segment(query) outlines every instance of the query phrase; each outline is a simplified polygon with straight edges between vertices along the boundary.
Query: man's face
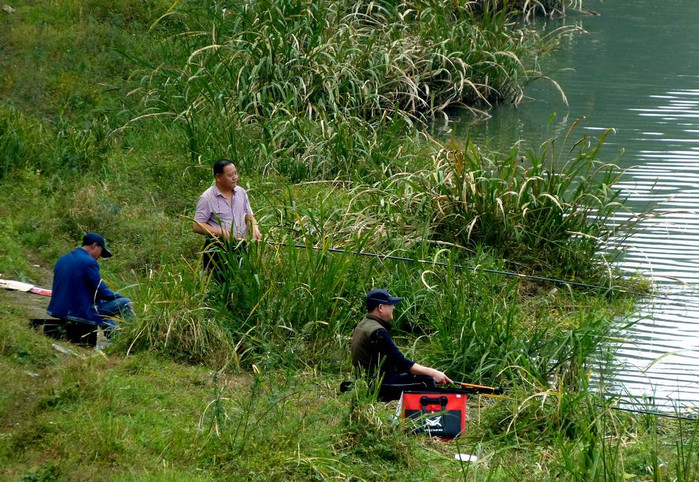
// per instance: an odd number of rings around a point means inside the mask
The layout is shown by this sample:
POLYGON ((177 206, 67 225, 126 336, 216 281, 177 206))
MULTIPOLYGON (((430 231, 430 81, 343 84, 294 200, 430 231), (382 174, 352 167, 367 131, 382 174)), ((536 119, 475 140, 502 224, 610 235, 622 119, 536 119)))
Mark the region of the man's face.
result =
POLYGON ((233 164, 229 164, 224 167, 223 173, 216 175, 217 182, 220 188, 227 190, 233 190, 237 186, 238 178, 238 173, 236 168, 233 164))
POLYGON ((97 243, 93 243, 93 244, 89 246, 88 252, 93 259, 98 260, 102 256, 103 248, 97 243))
POLYGON ((378 314, 381 319, 388 322, 392 321, 394 316, 393 313, 396 305, 382 304, 378 306, 378 314))

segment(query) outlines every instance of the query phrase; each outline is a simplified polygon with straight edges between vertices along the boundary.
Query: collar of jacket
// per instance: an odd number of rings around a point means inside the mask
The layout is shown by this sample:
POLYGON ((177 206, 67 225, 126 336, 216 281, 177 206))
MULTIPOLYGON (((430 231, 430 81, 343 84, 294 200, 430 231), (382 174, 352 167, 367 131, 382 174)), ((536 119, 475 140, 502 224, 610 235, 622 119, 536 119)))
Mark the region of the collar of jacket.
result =
POLYGON ((390 326, 391 326, 389 322, 383 320, 376 316, 371 314, 366 314, 366 318, 374 320, 380 323, 382 327, 386 329, 388 331, 390 331, 390 326))

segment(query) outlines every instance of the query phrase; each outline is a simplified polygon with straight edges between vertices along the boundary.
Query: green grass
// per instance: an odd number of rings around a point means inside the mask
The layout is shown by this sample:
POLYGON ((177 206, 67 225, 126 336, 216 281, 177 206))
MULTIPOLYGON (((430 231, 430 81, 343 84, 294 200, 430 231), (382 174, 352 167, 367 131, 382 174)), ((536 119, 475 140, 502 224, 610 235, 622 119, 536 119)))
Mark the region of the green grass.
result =
POLYGON ((537 71, 525 66, 525 57, 545 44, 534 29, 514 25, 509 9, 490 9, 487 15, 474 15, 469 8, 431 1, 379 2, 349 2, 267 0, 256 2, 182 4, 161 17, 158 25, 177 26, 176 33, 165 42, 163 59, 134 73, 141 85, 128 96, 141 102, 133 108, 132 121, 155 118, 178 133, 193 161, 225 149, 246 167, 265 172, 279 172, 295 180, 372 173, 381 164, 400 155, 400 147, 391 142, 391 132, 402 131, 456 106, 479 110, 501 101, 517 101, 521 96, 521 85, 537 71))
POLYGON ((16 14, 1 17, 0 86, 0 271, 4 277, 49 285, 51 265, 89 230, 104 233, 116 256, 101 263, 104 280, 135 301, 137 318, 122 324, 120 334, 105 354, 72 346, 76 356, 62 355, 26 324, 31 312, 20 296, 0 295, 0 474, 7 479, 174 480, 246 479, 435 480, 555 480, 690 479, 696 476, 696 424, 641 417, 613 410, 587 383, 589 371, 607 367, 605 344, 634 305, 632 297, 569 289, 454 266, 537 272, 627 288, 639 282, 621 279, 598 252, 610 235, 608 220, 624 204, 614 186, 619 174, 601 148, 603 138, 546 144, 534 152, 492 153, 465 141, 445 149, 422 131, 424 122, 450 108, 486 109, 499 102, 517 102, 523 84, 538 74, 529 64, 537 53, 555 46, 555 37, 543 38, 521 18, 562 7, 550 2, 346 2, 265 0, 258 2, 64 2, 60 5, 18 1, 16 14), (338 383, 351 375, 347 346, 352 328, 362 315, 362 295, 374 286, 386 287, 406 299, 397 312, 394 337, 409 357, 447 371, 453 378, 505 387, 508 399, 470 399, 468 434, 454 445, 408 435, 392 419, 392 406, 379 403, 361 382, 352 393, 337 395, 338 383), (210 163, 222 155, 235 159, 266 238, 222 269, 224 282, 211 281, 199 269, 202 238, 190 231, 196 197, 211 184, 210 163), (446 262, 446 268, 330 252, 330 247, 446 262), (479 463, 465 466, 452 459, 456 451, 478 455, 479 463))
POLYGON ((538 151, 522 153, 513 148, 507 155, 485 153, 467 139, 465 145, 442 150, 433 156, 433 163, 427 169, 396 176, 395 184, 410 184, 410 205, 417 208, 413 216, 429 218, 429 236, 444 241, 449 241, 465 246, 485 245, 495 250, 517 271, 542 270, 565 279, 574 279, 589 276, 599 279, 613 258, 611 253, 604 259, 601 251, 611 238, 629 227, 613 230, 609 227, 611 217, 624 209, 624 203, 615 185, 623 173, 612 163, 600 161, 600 150, 606 134, 599 139, 582 138, 570 146, 565 144, 559 148, 551 141, 544 143, 538 151))
MULTIPOLYGON (((457 442, 448 443, 404 435, 402 426, 392 421, 393 406, 375 402, 362 384, 343 396, 336 393, 341 376, 309 370, 265 369, 221 372, 208 367, 176 363, 165 357, 145 353, 124 357, 113 347, 104 354, 74 346, 75 356, 61 354, 50 347, 54 342, 28 329, 22 310, 10 308, 3 322, 0 394, 0 456, 2 477, 14 480, 82 479, 216 480, 222 477, 268 480, 283 477, 293 480, 324 479, 374 480, 378 478, 409 480, 510 480, 515 476, 523 480, 668 480, 668 476, 690 481, 696 473, 696 422, 638 416, 614 410, 591 394, 552 390, 529 394, 514 387, 506 391, 513 401, 470 397, 467 434, 457 442), (462 466, 452 458, 455 452, 476 454, 479 462, 462 466)), ((0 307, 9 309, 7 295, 1 294, 0 307)))

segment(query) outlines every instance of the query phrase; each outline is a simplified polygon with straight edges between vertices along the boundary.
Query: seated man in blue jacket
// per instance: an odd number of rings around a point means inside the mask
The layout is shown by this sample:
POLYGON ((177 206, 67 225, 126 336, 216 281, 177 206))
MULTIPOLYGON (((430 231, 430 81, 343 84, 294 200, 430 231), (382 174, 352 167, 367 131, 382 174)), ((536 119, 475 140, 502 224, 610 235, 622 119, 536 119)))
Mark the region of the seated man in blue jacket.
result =
POLYGON ((374 289, 367 294, 366 301, 367 314, 354 330, 351 343, 352 359, 353 365, 371 380, 381 380, 378 397, 382 401, 398 400, 403 391, 428 391, 435 388, 437 384, 453 384, 452 380, 441 371, 421 365, 406 358, 397 347, 390 336, 389 331, 395 305, 401 302, 402 298, 392 296, 384 289, 374 289))
POLYGON ((53 286, 51 300, 46 312, 51 316, 75 321, 92 323, 108 330, 112 329, 115 325, 114 321, 107 317, 124 316, 129 316, 133 314, 129 299, 110 290, 101 277, 97 260, 101 257, 107 258, 113 255, 106 246, 104 238, 99 234, 90 232, 83 237, 82 246, 59 258, 54 268, 53 286))

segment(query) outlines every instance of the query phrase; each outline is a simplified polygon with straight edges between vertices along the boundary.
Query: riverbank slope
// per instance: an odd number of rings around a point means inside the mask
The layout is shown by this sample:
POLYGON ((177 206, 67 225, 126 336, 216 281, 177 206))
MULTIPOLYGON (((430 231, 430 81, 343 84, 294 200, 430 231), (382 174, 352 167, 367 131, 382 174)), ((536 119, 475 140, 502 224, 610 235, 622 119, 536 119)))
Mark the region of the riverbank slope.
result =
POLYGON ((105 353, 56 343, 27 328, 32 308, 0 292, 1 330, 0 456, 5 477, 38 479, 327 479, 553 479, 645 477, 664 463, 677 474, 695 473, 695 459, 681 451, 695 436, 675 423, 624 414, 588 385, 590 370, 603 370, 609 358, 599 353, 634 300, 613 291, 581 290, 487 272, 512 270, 615 286, 634 284, 609 275, 598 248, 608 233, 606 219, 617 206, 612 159, 598 159, 597 139, 584 140, 570 156, 546 150, 529 155, 489 153, 462 139, 444 146, 424 133, 423 122, 457 106, 483 110, 498 102, 517 100, 532 57, 552 46, 501 9, 473 11, 457 4, 412 1, 395 5, 358 2, 131 2, 73 1, 51 6, 19 1, 2 19, 0 134, 0 243, 2 276, 49 286, 51 265, 90 229, 104 234, 116 256, 101 263, 104 279, 135 301, 137 317, 105 353), (405 298, 396 321, 396 339, 408 355, 469 382, 502 386, 510 399, 471 398, 468 434, 456 445, 406 435, 392 420, 392 406, 375 402, 363 387, 338 396, 339 382, 351 376, 347 349, 350 332, 362 313, 362 295, 373 286, 385 286, 405 298), (226 284, 210 283, 198 270, 202 239, 190 230, 196 197, 211 183, 211 162, 222 155, 235 159, 266 238, 226 271, 226 284), (330 247, 444 262, 435 266, 333 252, 330 247), (462 465, 452 458, 456 451, 478 455, 478 464, 462 465))

